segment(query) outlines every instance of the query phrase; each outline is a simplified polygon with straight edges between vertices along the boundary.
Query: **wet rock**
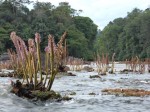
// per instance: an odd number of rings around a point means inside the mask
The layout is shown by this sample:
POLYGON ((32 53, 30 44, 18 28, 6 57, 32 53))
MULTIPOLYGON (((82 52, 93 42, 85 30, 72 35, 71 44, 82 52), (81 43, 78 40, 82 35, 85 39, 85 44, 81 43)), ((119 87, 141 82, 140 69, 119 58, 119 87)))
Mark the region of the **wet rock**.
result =
POLYGON ((58 93, 57 93, 54 91, 53 90, 49 91, 45 91, 45 89, 40 90, 42 89, 39 88, 38 90, 33 90, 34 85, 33 84, 33 83, 28 84, 24 85, 22 85, 22 83, 18 80, 16 80, 16 82, 11 81, 12 88, 11 93, 13 93, 18 96, 23 98, 32 99, 32 101, 40 101, 38 100, 43 101, 49 100, 54 101, 58 101, 67 100, 67 101, 73 98, 67 97, 68 96, 63 97, 58 93))
POLYGON ((68 95, 76 95, 76 92, 72 92, 68 95))
POLYGON ((118 95, 127 96, 137 96, 137 97, 150 95, 150 91, 143 90, 137 89, 106 89, 102 90, 103 93, 110 94, 118 95))
POLYGON ((96 95, 96 93, 92 92, 93 93, 89 93, 89 95, 96 95))
POLYGON ((68 101, 72 99, 73 98, 67 97, 69 96, 66 96, 62 97, 63 102, 64 101, 68 101))
POLYGON ((111 70, 110 69, 109 74, 116 74, 111 70))
POLYGON ((107 75, 105 71, 104 73, 100 73, 100 75, 105 76, 103 75, 107 75))
POLYGON ((102 78, 98 75, 93 75, 91 76, 90 74, 90 78, 102 78))
POLYGON ((119 72, 122 74, 128 74, 129 72, 133 72, 133 70, 125 69, 119 72))
POLYGON ((42 71, 42 75, 46 75, 46 71, 42 71))
POLYGON ((45 101, 49 99, 54 100, 58 100, 62 99, 62 98, 60 94, 55 92, 51 90, 52 91, 43 91, 35 90, 37 91, 32 91, 32 95, 36 97, 38 97, 36 98, 42 101, 45 101))
POLYGON ((88 66, 84 66, 83 70, 88 71, 86 72, 91 72, 95 70, 93 68, 88 66))
POLYGON ((25 97, 30 99, 36 97, 34 96, 33 96, 31 91, 26 88, 23 87, 21 82, 18 80, 17 79, 15 84, 12 80, 11 82, 12 88, 11 93, 13 93, 20 97, 25 97))
POLYGON ((59 72, 66 72, 70 70, 71 69, 67 66, 59 66, 59 72))
POLYGON ((69 76, 76 76, 76 75, 70 72, 66 75, 69 76))

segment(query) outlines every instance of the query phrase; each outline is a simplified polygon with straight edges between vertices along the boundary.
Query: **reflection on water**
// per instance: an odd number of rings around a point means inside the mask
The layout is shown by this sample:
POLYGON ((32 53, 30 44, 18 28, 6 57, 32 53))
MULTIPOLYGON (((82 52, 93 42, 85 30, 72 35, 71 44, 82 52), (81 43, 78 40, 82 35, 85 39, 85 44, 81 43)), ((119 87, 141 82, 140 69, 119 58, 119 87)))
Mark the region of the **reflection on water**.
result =
POLYGON ((90 79, 89 76, 91 75, 95 75, 98 73, 94 72, 74 72, 77 76, 73 77, 69 76, 66 76, 56 79, 53 86, 53 90, 60 92, 63 95, 69 95, 71 91, 72 92, 76 92, 76 95, 72 95, 73 99, 73 100, 69 101, 65 101, 57 103, 58 102, 53 102, 53 103, 48 101, 46 102, 32 102, 25 99, 20 98, 10 93, 9 92, 10 88, 9 83, 10 85, 10 78, 0 78, 0 112, 53 112, 106 112, 121 112, 119 111, 126 112, 149 112, 150 108, 149 104, 150 102, 150 98, 149 96, 145 97, 126 97, 111 95, 103 95, 101 92, 102 89, 107 88, 134 88, 141 89, 150 90, 149 86, 150 82, 150 74, 119 74, 103 76, 102 77, 101 79, 90 79), (93 93, 92 92, 96 93, 96 95, 89 95, 89 93, 93 93))

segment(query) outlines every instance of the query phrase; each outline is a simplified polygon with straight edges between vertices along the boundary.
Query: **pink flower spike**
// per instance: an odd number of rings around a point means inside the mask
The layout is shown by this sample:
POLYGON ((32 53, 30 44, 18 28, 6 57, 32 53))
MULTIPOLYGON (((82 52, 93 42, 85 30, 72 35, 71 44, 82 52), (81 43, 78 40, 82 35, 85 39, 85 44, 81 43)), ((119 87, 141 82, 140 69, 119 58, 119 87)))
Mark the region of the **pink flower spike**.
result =
POLYGON ((45 47, 45 52, 49 53, 50 51, 49 47, 47 47, 49 46, 45 47))
POLYGON ((30 47, 34 46, 34 40, 32 39, 28 39, 28 44, 30 47))
POLYGON ((14 32, 11 32, 10 36, 12 39, 15 35, 16 37, 16 32, 12 31, 14 32))
POLYGON ((41 38, 39 33, 35 33, 35 41, 36 43, 40 43, 41 41, 41 39, 39 38, 41 38))

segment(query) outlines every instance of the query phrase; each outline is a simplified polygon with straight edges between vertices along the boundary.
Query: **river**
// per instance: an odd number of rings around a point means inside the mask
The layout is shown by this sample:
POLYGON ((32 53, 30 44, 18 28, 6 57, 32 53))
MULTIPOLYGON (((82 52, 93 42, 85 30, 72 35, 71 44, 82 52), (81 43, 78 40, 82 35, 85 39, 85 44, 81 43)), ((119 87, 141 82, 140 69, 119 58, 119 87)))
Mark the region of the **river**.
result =
POLYGON ((10 80, 14 80, 16 79, 8 78, 0 78, 0 112, 121 112, 150 112, 150 96, 140 97, 128 97, 112 95, 106 95, 101 92, 102 89, 111 88, 135 88, 139 89, 150 90, 150 75, 149 73, 141 74, 132 74, 134 73, 128 74, 109 74, 106 76, 101 76, 101 78, 97 78, 93 79, 89 78, 91 74, 92 75, 97 75, 97 73, 95 72, 87 72, 83 71, 79 72, 75 72, 71 71, 77 76, 65 76, 57 78, 54 82, 52 89, 56 91, 61 93, 61 95, 68 95, 74 99, 69 101, 55 102, 45 101, 47 102, 33 102, 29 101, 26 99, 20 98, 9 92, 10 90, 10 80), (69 95, 69 94, 73 92, 77 92, 76 93, 75 95, 69 95), (89 93, 95 93, 95 95, 89 95, 89 93))

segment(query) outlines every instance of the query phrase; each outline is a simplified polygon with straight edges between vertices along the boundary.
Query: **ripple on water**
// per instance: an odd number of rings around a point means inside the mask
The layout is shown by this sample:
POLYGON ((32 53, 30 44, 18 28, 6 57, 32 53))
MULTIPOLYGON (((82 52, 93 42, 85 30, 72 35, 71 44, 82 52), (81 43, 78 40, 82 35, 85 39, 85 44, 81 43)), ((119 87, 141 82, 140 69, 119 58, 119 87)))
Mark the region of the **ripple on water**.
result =
POLYGON ((127 97, 111 95, 101 95, 101 90, 107 88, 138 88, 145 89, 149 90, 150 79, 150 75, 148 74, 139 75, 131 74, 121 74, 102 76, 101 79, 97 79, 93 80, 88 77, 91 75, 95 75, 95 71, 90 73, 86 72, 80 73, 81 72, 76 72, 74 73, 78 76, 73 77, 69 77, 67 76, 56 79, 52 88, 54 90, 61 93, 63 95, 68 95, 70 91, 72 92, 76 92, 76 95, 72 96, 74 100, 59 102, 60 103, 53 102, 53 103, 48 101, 46 102, 38 102, 34 103, 29 101, 25 99, 19 98, 13 94, 9 93, 10 86, 10 78, 0 78, 0 112, 50 112, 54 111, 55 112, 121 112, 149 112, 150 108, 149 104, 150 100, 150 97, 127 97), (95 95, 89 95, 89 93, 93 93, 92 92, 97 94, 95 95))

